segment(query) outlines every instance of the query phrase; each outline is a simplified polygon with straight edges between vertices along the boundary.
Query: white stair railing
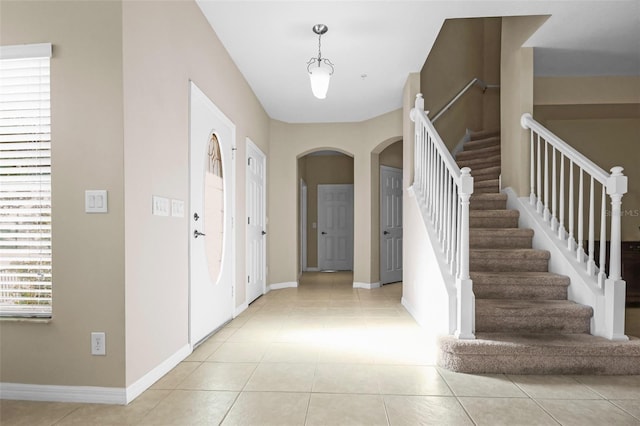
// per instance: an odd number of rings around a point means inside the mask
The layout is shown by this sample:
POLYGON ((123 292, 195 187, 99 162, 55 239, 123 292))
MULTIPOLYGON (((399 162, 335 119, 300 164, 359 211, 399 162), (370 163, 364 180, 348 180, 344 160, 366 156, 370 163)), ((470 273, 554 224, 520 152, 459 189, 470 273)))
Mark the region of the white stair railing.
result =
POLYGON ((530 203, 541 216, 543 220, 582 267, 595 286, 604 293, 605 336, 611 339, 624 340, 625 290, 626 284, 621 277, 621 198, 627 191, 627 177, 622 174, 623 167, 612 167, 610 175, 532 118, 531 113, 521 116, 521 127, 530 130, 530 203), (597 193, 600 193, 599 220, 599 253, 596 259, 595 240, 596 209, 597 193), (610 232, 607 236, 607 217, 610 217, 610 232), (610 211, 607 207, 606 193, 610 198, 610 211), (588 194, 585 190, 585 179, 588 185, 588 194), (585 209, 585 196, 588 200, 588 205, 585 209), (607 254, 607 240, 610 248, 607 254), (585 214, 588 223, 585 227, 585 214))
POLYGON ((438 238, 438 243, 448 268, 445 272, 455 277, 457 298, 455 337, 462 339, 474 339, 475 323, 475 299, 472 288, 472 281, 469 274, 469 200, 473 190, 473 178, 470 174, 471 170, 467 167, 460 169, 432 124, 424 110, 424 100, 421 94, 417 94, 415 105, 411 112, 411 118, 415 123, 414 168, 414 179, 413 186, 417 199, 426 215, 438 238))

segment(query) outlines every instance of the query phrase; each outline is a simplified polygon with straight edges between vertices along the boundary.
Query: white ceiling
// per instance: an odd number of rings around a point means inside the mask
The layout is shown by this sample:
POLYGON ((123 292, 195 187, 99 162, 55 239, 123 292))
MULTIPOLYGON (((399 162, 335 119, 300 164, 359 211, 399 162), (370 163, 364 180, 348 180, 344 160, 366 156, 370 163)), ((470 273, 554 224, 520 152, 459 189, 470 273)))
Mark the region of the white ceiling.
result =
POLYGON ((401 107, 402 89, 409 73, 420 71, 445 19, 454 18, 527 15, 551 15, 525 45, 535 48, 535 75, 640 75, 640 0, 572 1, 566 0, 544 1, 528 0, 476 1, 396 1, 238 1, 196 0, 206 17, 271 118, 291 123, 312 122, 351 122, 365 120, 401 107), (327 98, 321 101, 313 97, 306 69, 307 60, 317 55, 317 37, 310 28, 317 23, 327 24, 329 31, 322 38, 322 55, 336 64, 327 98))

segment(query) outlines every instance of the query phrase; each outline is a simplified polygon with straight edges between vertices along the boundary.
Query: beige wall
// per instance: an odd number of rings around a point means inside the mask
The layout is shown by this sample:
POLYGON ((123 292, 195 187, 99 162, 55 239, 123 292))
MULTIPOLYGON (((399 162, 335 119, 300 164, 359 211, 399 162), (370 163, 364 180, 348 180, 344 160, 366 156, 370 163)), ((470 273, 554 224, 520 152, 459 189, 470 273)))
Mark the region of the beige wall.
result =
POLYGON ((640 104, 640 76, 600 76, 598 77, 535 77, 534 82, 535 87, 534 96, 534 102, 535 106, 544 105, 578 105, 601 104, 640 104))
MULTIPOLYGON (((119 387, 129 386, 188 344, 188 219, 151 216, 150 202, 152 194, 178 199, 188 202, 189 80, 193 80, 236 125, 237 159, 245 158, 245 137, 251 138, 264 152, 269 152, 269 118, 194 2, 53 2, 3 2, 0 20, 0 37, 2 44, 53 42, 52 75, 53 251, 53 318, 49 323, 0 321, 0 381, 53 385, 119 387), (109 214, 83 214, 85 189, 105 189, 109 191, 109 214), (90 331, 106 331, 107 355, 103 357, 90 356, 90 331)), ((244 226, 236 227, 237 265, 236 306, 245 303, 244 226)), ((236 219, 245 216, 245 161, 236 161, 236 219)))
MULTIPOLYGON (((265 152, 269 152, 269 118, 197 6, 194 2, 125 2, 123 7, 125 116, 126 250, 127 384, 132 383, 188 343, 188 216, 182 219, 151 216, 150 198, 154 194, 188 201, 189 179, 188 170, 189 134, 189 79, 193 81, 236 126, 236 224, 244 223, 245 209, 245 178, 246 136, 265 152)), ((241 305, 245 300, 245 230, 243 226, 236 226, 236 304, 241 305)), ((268 168, 273 168, 268 159, 268 168)))
POLYGON ((318 266, 317 259, 317 248, 318 244, 317 229, 313 227, 313 223, 317 223, 317 211, 318 207, 317 198, 317 189, 319 184, 353 184, 354 180, 353 171, 353 158, 345 155, 328 155, 310 156, 308 155, 298 160, 305 163, 304 171, 302 169, 300 174, 308 186, 307 199, 307 266, 313 268, 318 266))
POLYGON ((520 116, 526 112, 533 113, 533 48, 523 48, 522 44, 531 36, 547 18, 543 16, 524 16, 522 17, 502 17, 501 86, 501 151, 502 155, 501 176, 501 183, 503 188, 510 187, 520 196, 528 195, 528 170, 521 165, 529 163, 528 133, 520 125, 520 116))
MULTIPOLYGON (((420 84, 425 101, 425 110, 430 111, 429 116, 433 117, 471 80, 477 77, 489 84, 499 84, 500 76, 499 58, 500 46, 500 18, 479 18, 477 19, 450 19, 445 22, 421 71, 420 84)), ((499 91, 490 88, 483 96, 481 88, 475 85, 449 110, 436 122, 436 128, 445 143, 450 149, 454 148, 464 135, 466 130, 496 129, 499 125, 498 105, 499 101, 499 91)))
POLYGON ((379 164, 381 165, 403 169, 403 141, 397 141, 390 145, 382 151, 379 155, 379 164))
POLYGON ((401 111, 397 110, 364 122, 352 123, 306 124, 290 124, 272 120, 271 125, 269 181, 269 211, 271 235, 279 236, 268 241, 270 283, 291 283, 297 281, 299 247, 296 243, 298 230, 296 213, 297 209, 290 208, 298 204, 298 158, 316 150, 337 150, 353 157, 354 193, 354 282, 372 283, 372 262, 378 261, 371 258, 372 248, 371 154, 377 149, 381 150, 393 141, 398 140, 402 130, 402 118, 401 111))
POLYGON ((121 5, 117 2, 18 2, 2 1, 0 18, 0 42, 4 45, 49 42, 53 43, 53 56, 51 61, 52 161, 53 216, 52 221, 53 273, 53 318, 49 323, 0 321, 0 382, 58 385, 120 387, 125 385, 125 298, 123 133, 122 44, 121 5), (106 189, 108 193, 109 213, 105 214, 84 214, 84 191, 88 189, 106 189), (90 356, 90 331, 106 331, 107 356, 90 356))

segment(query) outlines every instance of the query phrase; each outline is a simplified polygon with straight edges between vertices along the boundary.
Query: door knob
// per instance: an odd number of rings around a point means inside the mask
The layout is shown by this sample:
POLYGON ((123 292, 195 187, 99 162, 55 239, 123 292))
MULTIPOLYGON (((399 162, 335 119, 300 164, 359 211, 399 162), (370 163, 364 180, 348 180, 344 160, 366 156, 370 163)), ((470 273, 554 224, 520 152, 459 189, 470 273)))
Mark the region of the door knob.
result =
POLYGON ((322 231, 321 233, 322 235, 326 235, 326 232, 322 231))
POLYGON ((266 235, 267 234, 266 231, 262 230, 264 231, 261 231, 262 236, 263 235, 266 235))
POLYGON ((198 230, 194 230, 194 238, 198 238, 200 236, 205 236, 205 233, 199 232, 198 230))
POLYGON ((194 219, 194 221, 198 221, 200 217, 197 213, 198 212, 194 213, 193 217, 194 219))
POLYGON ((389 233, 389 232, 385 230, 383 233, 384 235, 388 235, 389 233))

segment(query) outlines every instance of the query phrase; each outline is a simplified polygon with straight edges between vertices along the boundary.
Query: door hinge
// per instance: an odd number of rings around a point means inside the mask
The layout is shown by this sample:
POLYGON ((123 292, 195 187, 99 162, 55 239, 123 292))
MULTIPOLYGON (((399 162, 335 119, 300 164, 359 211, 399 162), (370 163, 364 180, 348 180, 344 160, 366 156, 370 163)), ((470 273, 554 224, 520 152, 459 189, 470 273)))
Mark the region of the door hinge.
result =
POLYGON ((248 160, 248 166, 252 165, 251 164, 251 157, 249 157, 248 160))
POLYGON ((247 278, 247 282, 250 283, 250 277, 248 274, 247 278))
POLYGON ((247 223, 249 226, 250 222, 250 217, 248 217, 247 219, 247 223))

